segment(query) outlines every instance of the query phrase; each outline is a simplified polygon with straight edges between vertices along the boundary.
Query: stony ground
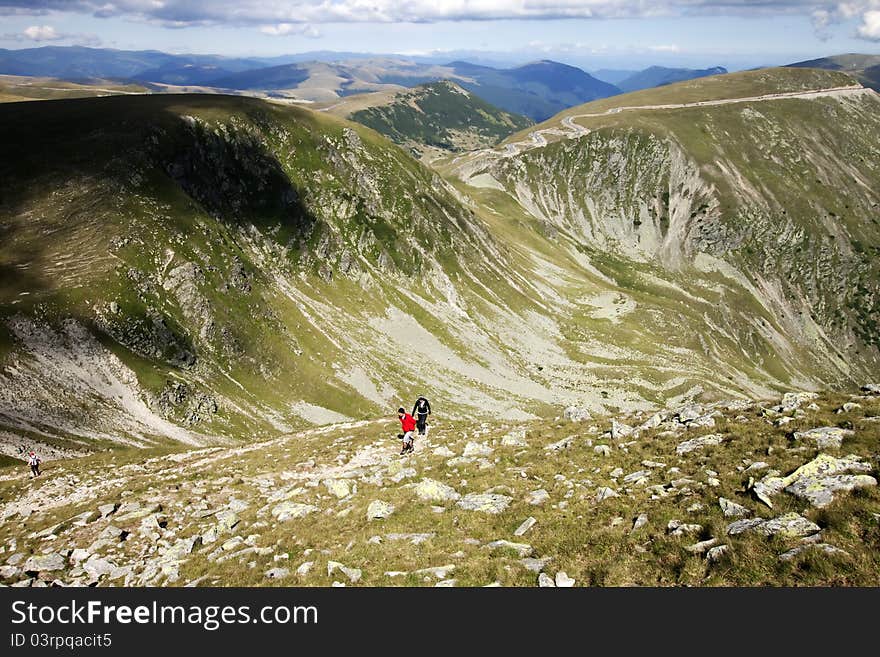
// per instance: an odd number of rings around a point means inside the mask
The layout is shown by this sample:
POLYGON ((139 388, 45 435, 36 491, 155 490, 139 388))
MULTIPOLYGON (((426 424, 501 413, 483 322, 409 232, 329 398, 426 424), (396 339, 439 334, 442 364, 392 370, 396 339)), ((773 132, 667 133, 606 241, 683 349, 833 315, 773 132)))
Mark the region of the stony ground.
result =
POLYGON ((880 495, 876 487, 880 454, 880 398, 869 389, 857 395, 796 393, 767 402, 731 401, 597 419, 571 408, 559 419, 523 424, 434 422, 428 437, 417 440, 415 454, 399 457, 395 423, 382 421, 336 425, 245 446, 169 452, 109 451, 91 457, 46 463, 43 476, 31 480, 20 466, 0 470, 0 576, 10 586, 418 585, 455 586, 720 585, 880 585, 880 495))

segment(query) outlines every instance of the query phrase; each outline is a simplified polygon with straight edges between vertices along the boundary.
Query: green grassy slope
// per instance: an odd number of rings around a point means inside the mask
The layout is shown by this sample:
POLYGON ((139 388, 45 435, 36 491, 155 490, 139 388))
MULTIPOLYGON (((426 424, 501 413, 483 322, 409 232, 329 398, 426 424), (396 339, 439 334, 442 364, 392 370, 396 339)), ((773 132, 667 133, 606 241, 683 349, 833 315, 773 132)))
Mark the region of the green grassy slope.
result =
MULTIPOLYGON (((502 214, 531 216, 531 230, 556 243, 556 252, 578 253, 613 284, 621 306, 609 331, 598 338, 592 326, 583 334, 604 344, 630 347, 629 359, 612 361, 657 382, 659 376, 673 380, 685 370, 712 377, 702 364, 735 381, 779 380, 802 386, 862 380, 878 366, 877 312, 878 274, 872 244, 876 244, 880 163, 876 146, 878 97, 868 90, 845 96, 795 98, 664 109, 651 106, 749 97, 852 85, 852 79, 841 73, 804 69, 778 69, 708 78, 616 97, 574 108, 537 127, 549 145, 537 147, 527 131, 505 141, 520 153, 501 152, 445 164, 446 170, 470 184, 462 186, 502 214), (574 139, 564 120, 574 120, 587 135, 574 139), (665 364, 680 363, 681 368, 659 366, 657 348, 669 350, 665 364)), ((577 344, 575 326, 568 335, 577 344)))
POLYGON ((378 131, 397 143, 406 146, 418 157, 425 148, 456 152, 491 146, 510 134, 531 125, 531 121, 525 117, 508 113, 489 104, 453 83, 444 81, 420 86, 396 94, 386 102, 353 112, 349 118, 378 131))
MULTIPOLYGON (((374 134, 322 115, 248 99, 216 96, 150 96, 16 104, 2 107, 3 236, 0 259, 4 274, 0 305, 10 333, 3 382, 2 422, 35 440, 41 431, 57 438, 120 432, 150 442, 168 430, 159 417, 187 426, 197 436, 245 437, 301 424, 385 412, 432 374, 409 345, 426 325, 444 344, 430 344, 445 362, 471 346, 444 326, 422 300, 456 293, 453 278, 476 277, 502 294, 509 284, 490 238, 432 173, 374 134), (40 355, 56 354, 63 351, 60 391, 38 385, 48 374, 40 355), (106 366, 98 380, 75 367, 84 359, 99 360, 106 366), (132 388, 131 396, 108 392, 108 387, 132 388), (77 331, 80 325, 98 340, 93 344, 77 331), (388 344, 388 331, 396 334, 397 343, 388 344)), ((496 384, 504 384, 471 358, 454 362, 496 384)), ((460 402, 468 403, 467 383, 452 377, 460 402)))
MULTIPOLYGON (((459 155, 442 165, 459 173, 447 182, 375 132, 327 115, 255 99, 220 96, 151 96, 8 104, 0 108, 0 174, 5 182, 0 203, 0 430, 7 453, 32 440, 63 454, 91 445, 254 440, 304 425, 375 417, 424 392, 450 415, 526 419, 572 403, 600 412, 742 395, 765 396, 777 390, 860 385, 877 374, 877 269, 872 257, 877 200, 876 96, 859 94, 619 112, 573 119, 590 134, 572 140, 560 117, 546 134, 551 144, 506 155, 484 151, 459 155)), ((730 76, 731 90, 714 78, 679 85, 680 99, 728 98, 851 84, 850 78, 831 72, 789 69, 730 76)), ((674 99, 676 85, 644 93, 674 99)))

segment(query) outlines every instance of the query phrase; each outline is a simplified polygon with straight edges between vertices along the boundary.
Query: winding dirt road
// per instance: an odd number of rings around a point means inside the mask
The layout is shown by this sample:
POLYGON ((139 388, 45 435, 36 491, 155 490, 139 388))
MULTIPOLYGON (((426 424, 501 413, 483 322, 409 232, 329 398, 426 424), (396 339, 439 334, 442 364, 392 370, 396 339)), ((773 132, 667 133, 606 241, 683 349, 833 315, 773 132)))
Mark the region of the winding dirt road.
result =
POLYGON ((522 152, 547 145, 548 141, 545 135, 550 135, 564 139, 575 139, 589 134, 590 130, 574 121, 583 118, 594 118, 632 111, 650 111, 704 107, 752 102, 759 102, 784 99, 809 99, 825 97, 857 96, 876 93, 872 89, 857 84, 848 86, 793 92, 788 92, 724 99, 697 101, 685 103, 646 105, 616 107, 602 112, 577 114, 564 117, 559 125, 530 132, 527 138, 521 141, 505 144, 501 147, 476 151, 455 158, 451 163, 456 166, 460 163, 463 167, 477 159, 488 157, 494 159, 512 157, 522 152))

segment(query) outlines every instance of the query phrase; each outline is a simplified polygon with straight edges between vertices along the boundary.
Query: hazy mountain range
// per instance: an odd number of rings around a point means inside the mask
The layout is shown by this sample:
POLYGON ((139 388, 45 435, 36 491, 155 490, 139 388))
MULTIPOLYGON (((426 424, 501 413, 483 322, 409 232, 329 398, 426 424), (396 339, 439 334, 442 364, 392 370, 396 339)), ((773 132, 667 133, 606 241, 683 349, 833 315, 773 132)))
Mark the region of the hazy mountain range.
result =
POLYGON ((50 77, 68 80, 110 79, 119 82, 150 84, 173 91, 231 90, 240 92, 261 93, 305 101, 321 102, 352 94, 406 87, 448 79, 505 111, 526 116, 534 120, 543 120, 568 107, 628 91, 726 71, 722 69, 692 70, 654 67, 625 76, 618 87, 573 66, 547 60, 511 67, 497 67, 461 60, 442 62, 434 58, 403 58, 399 56, 368 56, 349 53, 311 53, 270 58, 231 58, 209 55, 175 55, 154 51, 137 52, 79 47, 44 47, 24 50, 0 50, 0 74, 50 77))

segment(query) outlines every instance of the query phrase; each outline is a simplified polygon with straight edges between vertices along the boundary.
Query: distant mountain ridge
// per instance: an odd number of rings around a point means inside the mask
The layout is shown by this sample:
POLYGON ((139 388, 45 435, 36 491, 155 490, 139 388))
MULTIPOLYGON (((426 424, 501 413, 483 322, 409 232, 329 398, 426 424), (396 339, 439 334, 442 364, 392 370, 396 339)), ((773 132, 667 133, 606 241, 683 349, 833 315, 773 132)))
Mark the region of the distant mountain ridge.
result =
POLYGON ((145 72, 174 68, 216 66, 219 70, 218 76, 227 73, 231 73, 267 65, 263 60, 246 58, 230 58, 213 55, 176 55, 153 50, 135 51, 90 48, 79 46, 44 46, 44 47, 15 50, 0 49, 0 74, 51 77, 68 79, 111 78, 136 79, 145 72))
POLYGON ((269 58, 230 58, 213 55, 176 55, 155 51, 128 51, 79 47, 48 47, 19 50, 0 50, 0 74, 57 78, 70 80, 105 79, 186 87, 255 92, 313 102, 322 102, 357 93, 394 90, 449 79, 504 111, 529 117, 533 120, 544 120, 566 108, 621 93, 617 87, 595 78, 577 67, 547 60, 542 60, 510 68, 498 68, 462 61, 440 64, 392 56, 361 57, 339 52, 344 60, 305 60, 295 55, 269 58))
POLYGON ((658 66, 652 66, 637 73, 617 83, 618 87, 625 92, 630 92, 664 85, 687 80, 716 75, 728 73, 726 68, 719 66, 702 69, 670 68, 658 66))
POLYGON ((853 53, 837 55, 789 64, 788 67, 797 68, 815 68, 845 72, 851 74, 862 84, 880 92, 880 55, 869 55, 853 53))

